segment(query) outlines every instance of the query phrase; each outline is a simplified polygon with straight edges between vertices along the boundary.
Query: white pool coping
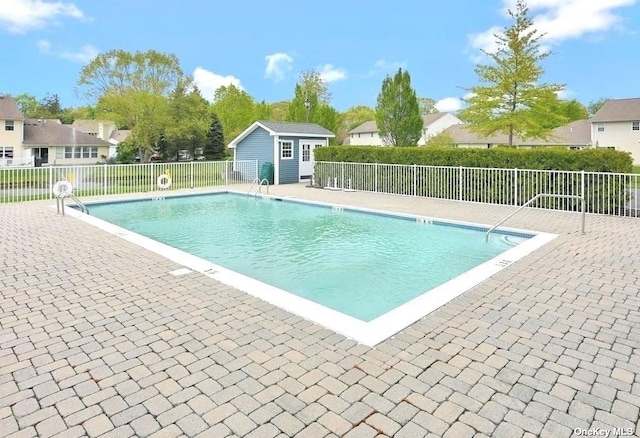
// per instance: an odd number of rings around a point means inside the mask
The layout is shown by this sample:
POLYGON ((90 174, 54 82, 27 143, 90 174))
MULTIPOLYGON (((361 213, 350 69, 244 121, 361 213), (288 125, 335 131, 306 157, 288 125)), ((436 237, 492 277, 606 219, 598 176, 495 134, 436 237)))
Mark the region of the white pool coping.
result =
MULTIPOLYGON (((164 257, 191 270, 199 272, 222 283, 240 290, 308 320, 314 322, 367 346, 372 347, 393 336, 430 313, 556 238, 558 235, 554 234, 502 227, 497 230, 516 233, 535 234, 533 237, 441 285, 430 290, 369 322, 360 320, 247 276, 225 268, 183 251, 82 212, 73 208, 66 208, 67 214, 164 257)), ((267 196, 263 198, 290 200, 313 205, 334 206, 339 208, 385 215, 411 218, 428 223, 433 221, 487 228, 487 225, 401 213, 309 201, 300 198, 267 196)), ((118 198, 87 203, 90 212, 91 204, 137 200, 149 200, 156 197, 143 197, 118 198)), ((230 193, 246 195, 246 193, 230 190, 209 192, 210 194, 230 193)), ((202 193, 197 195, 167 195, 166 197, 196 196, 209 193, 202 193)))

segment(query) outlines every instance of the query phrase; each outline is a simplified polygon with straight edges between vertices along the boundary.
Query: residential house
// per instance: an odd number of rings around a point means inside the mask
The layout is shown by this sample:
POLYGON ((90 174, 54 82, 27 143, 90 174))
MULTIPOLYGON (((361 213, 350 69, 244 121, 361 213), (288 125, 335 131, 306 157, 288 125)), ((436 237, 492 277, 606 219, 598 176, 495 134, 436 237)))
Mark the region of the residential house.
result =
POLYGON ((616 99, 606 101, 602 107, 594 114, 590 120, 591 124, 591 134, 592 142, 595 147, 603 147, 626 151, 631 153, 634 164, 640 165, 640 98, 631 98, 627 99, 616 99))
POLYGON ((117 150, 118 144, 126 140, 132 132, 129 130, 121 130, 117 129, 115 122, 106 120, 77 119, 71 125, 72 127, 79 131, 109 142, 110 146, 107 155, 108 158, 115 158, 117 154, 117 150))
POLYGON ((260 170, 265 163, 272 163, 274 170, 274 184, 295 183, 312 178, 314 167, 314 149, 318 147, 327 146, 329 139, 335 137, 332 132, 317 124, 311 123, 264 121, 256 121, 230 142, 228 146, 234 153, 234 161, 241 160, 257 160, 260 170))
MULTIPOLYGON (((453 125, 463 124, 463 121, 453 114, 449 113, 432 113, 423 116, 423 128, 421 137, 418 144, 423 145, 432 137, 438 134, 453 125)), ((381 146, 384 144, 378 134, 378 129, 375 121, 368 121, 349 131, 349 145, 358 145, 381 146)))
POLYGON ((34 157, 43 165, 61 165, 94 164, 104 161, 108 153, 109 143, 92 135, 81 132, 68 125, 61 124, 58 120, 36 119, 25 119, 24 126, 23 154, 34 157))
MULTIPOLYGON (((546 139, 524 139, 514 136, 513 141, 513 146, 525 148, 557 146, 565 146, 574 149, 580 149, 590 147, 591 143, 590 124, 590 120, 578 120, 561 127, 554 129, 546 139)), ((490 136, 483 136, 471 131, 468 125, 454 125, 447 128, 444 133, 449 135, 453 140, 454 147, 467 148, 490 148, 502 145, 509 145, 508 135, 501 133, 497 133, 490 136)))
POLYGON ((24 136, 24 116, 12 98, 5 96, 0 96, 0 167, 8 166, 12 166, 24 164, 31 165, 32 161, 30 157, 23 157, 23 148, 22 144, 24 136))

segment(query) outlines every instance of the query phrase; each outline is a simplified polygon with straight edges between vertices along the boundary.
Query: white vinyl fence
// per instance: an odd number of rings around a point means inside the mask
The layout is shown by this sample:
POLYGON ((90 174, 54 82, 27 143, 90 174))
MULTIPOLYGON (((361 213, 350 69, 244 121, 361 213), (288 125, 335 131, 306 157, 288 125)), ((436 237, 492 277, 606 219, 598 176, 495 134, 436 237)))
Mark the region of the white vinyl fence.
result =
MULTIPOLYGON (((384 164, 329 162, 315 162, 314 181, 316 186, 342 190, 352 190, 492 204, 521 206, 539 193, 570 196, 581 196, 586 200, 586 212, 611 215, 640 217, 640 175, 597 172, 514 169, 429 166, 384 164)), ((533 203, 532 207, 580 212, 580 201, 576 199, 541 198, 533 203)))
POLYGON ((66 180, 72 184, 74 194, 79 197, 88 196, 121 194, 139 192, 160 191, 235 184, 252 182, 258 175, 258 162, 254 160, 246 161, 225 161, 213 162, 201 161, 169 163, 75 166, 59 166, 28 168, 0 168, 0 203, 25 201, 40 199, 54 199, 52 188, 56 182, 66 180), (170 178, 170 184, 165 188, 160 188, 167 185, 170 178))

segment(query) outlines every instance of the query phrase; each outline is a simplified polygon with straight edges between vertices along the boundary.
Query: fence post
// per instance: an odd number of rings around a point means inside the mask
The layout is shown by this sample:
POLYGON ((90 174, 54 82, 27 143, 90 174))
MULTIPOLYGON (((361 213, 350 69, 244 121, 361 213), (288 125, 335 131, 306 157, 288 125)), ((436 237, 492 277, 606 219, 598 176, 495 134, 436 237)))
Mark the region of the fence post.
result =
POLYGON ((344 160, 341 164, 341 189, 343 189, 345 188, 344 181, 344 170, 345 164, 344 160))
POLYGON ((461 201, 463 200, 463 170, 462 166, 459 166, 459 192, 458 196, 460 202, 461 201))
POLYGON ((378 163, 375 163, 374 166, 374 192, 378 193, 378 163))
MULTIPOLYGON (((259 178, 259 165, 258 160, 255 160, 255 178, 259 178)), ((275 175, 274 177, 274 183, 275 181, 275 175)), ((274 166, 275 168, 275 164, 274 162, 274 166)))
POLYGON ((106 162, 103 167, 104 171, 103 182, 103 195, 107 195, 107 191, 108 175, 108 165, 106 162))
POLYGON ((516 167, 514 170, 514 206, 517 206, 518 204, 518 170, 516 167))
POLYGON ((54 196, 52 191, 53 185, 53 167, 49 166, 48 170, 49 176, 49 188, 48 186, 49 199, 53 199, 53 195, 54 196))
POLYGON ((228 185, 228 178, 229 174, 228 165, 229 161, 225 161, 224 181, 224 184, 227 185, 228 185))
POLYGON ((417 196, 417 166, 415 163, 413 166, 413 195, 414 197, 417 196))
POLYGON ((191 172, 190 179, 190 186, 192 190, 194 187, 194 161, 191 161, 190 164, 190 174, 191 172))

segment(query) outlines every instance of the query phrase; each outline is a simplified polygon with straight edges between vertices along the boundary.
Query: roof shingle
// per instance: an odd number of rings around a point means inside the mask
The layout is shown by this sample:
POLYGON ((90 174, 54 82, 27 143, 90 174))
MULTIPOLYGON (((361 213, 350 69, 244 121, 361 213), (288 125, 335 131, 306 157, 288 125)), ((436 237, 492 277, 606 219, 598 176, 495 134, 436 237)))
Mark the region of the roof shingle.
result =
MULTIPOLYGON (((348 132, 349 134, 364 133, 374 133, 378 132, 377 125, 375 121, 367 121, 348 132)), ((428 126, 448 113, 440 112, 438 113, 432 113, 426 114, 422 116, 423 122, 423 126, 428 126)))
POLYGON ((273 121, 268 121, 260 120, 257 122, 278 134, 292 134, 315 135, 326 137, 328 136, 332 137, 336 136, 332 132, 315 123, 295 122, 273 121))
POLYGON ((608 122, 631 121, 640 121, 640 98, 629 98, 627 99, 618 99, 606 101, 600 109, 595 113, 591 119, 591 122, 608 122))
POLYGON ((24 123, 24 144, 30 146, 109 146, 109 143, 91 135, 79 131, 69 126, 52 121, 33 119, 26 119, 24 123))
POLYGON ((5 120, 24 120, 24 116, 14 100, 14 99, 8 96, 0 96, 0 119, 5 120))

